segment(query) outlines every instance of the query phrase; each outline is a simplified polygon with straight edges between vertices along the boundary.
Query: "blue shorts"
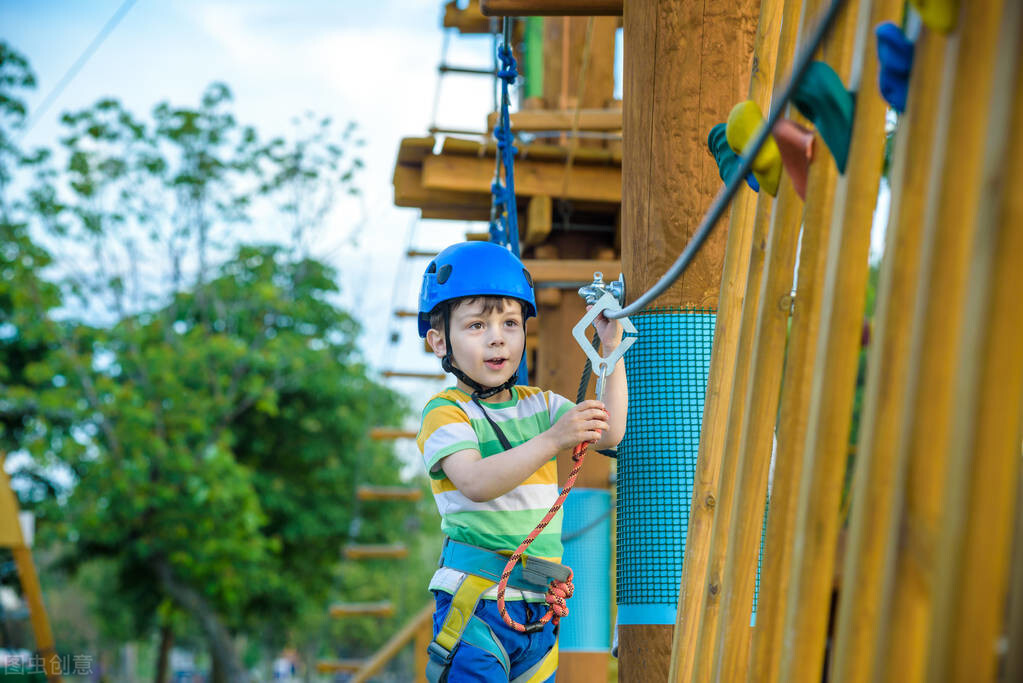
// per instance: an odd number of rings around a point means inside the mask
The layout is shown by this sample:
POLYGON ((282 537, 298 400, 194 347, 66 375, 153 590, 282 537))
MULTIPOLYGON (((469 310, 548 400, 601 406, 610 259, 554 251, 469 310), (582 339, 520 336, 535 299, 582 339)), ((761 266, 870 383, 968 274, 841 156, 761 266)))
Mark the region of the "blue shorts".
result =
MULTIPOLYGON (((506 625, 498 610, 497 600, 479 599, 474 613, 488 624, 507 652, 510 663, 510 678, 514 678, 527 670, 541 660, 556 643, 556 636, 553 624, 548 622, 541 631, 530 634, 520 633, 506 625)), ((453 653, 447 679, 448 683, 508 681, 503 666, 492 654, 462 641, 453 653)), ((509 615, 518 623, 526 623, 536 621, 546 609, 546 603, 527 603, 523 601, 508 601, 504 604, 509 615)), ((433 616, 433 636, 437 635, 450 607, 452 596, 442 591, 433 591, 436 603, 436 609, 433 616)), ((553 673, 544 683, 553 683, 556 677, 553 673)))

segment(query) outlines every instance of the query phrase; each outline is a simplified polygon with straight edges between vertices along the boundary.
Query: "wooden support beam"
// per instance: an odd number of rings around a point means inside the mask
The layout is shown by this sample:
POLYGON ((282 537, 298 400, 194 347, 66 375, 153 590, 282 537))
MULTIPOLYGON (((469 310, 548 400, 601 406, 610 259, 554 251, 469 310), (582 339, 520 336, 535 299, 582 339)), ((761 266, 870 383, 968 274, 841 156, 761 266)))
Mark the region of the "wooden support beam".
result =
POLYGON ((479 0, 470 0, 465 8, 459 8, 457 0, 452 0, 444 5, 443 28, 455 28, 462 34, 489 34, 499 29, 492 18, 482 14, 479 0))
MULTIPOLYGON (((490 210, 489 206, 475 206, 447 207, 439 206, 423 207, 420 214, 422 219, 435 220, 476 221, 482 222, 490 219, 490 210)), ((489 233, 472 233, 486 235, 481 239, 484 241, 489 240, 489 233)))
POLYGON ((414 379, 437 380, 444 379, 445 375, 442 373, 434 373, 405 371, 382 371, 381 376, 388 378, 405 378, 414 379))
MULTIPOLYGON (((883 139, 887 106, 876 88, 862 88, 857 95, 847 170, 837 185, 828 248, 821 325, 818 340, 807 434, 803 452, 804 467, 799 490, 791 577, 793 590, 783 642, 798 642, 801 646, 782 652, 781 680, 796 683, 819 681, 823 670, 832 592, 834 587, 837 542, 842 521, 839 514, 843 478, 848 463, 847 450, 860 354, 872 223, 884 154, 876 141, 883 139)), ((844 79, 851 73, 861 74, 864 83, 876 83, 879 67, 875 50, 856 38, 882 22, 899 20, 904 6, 900 0, 874 0, 853 17, 855 6, 846 5, 833 30, 835 38, 827 43, 825 58, 844 79)))
POLYGON ((361 485, 357 488, 357 499, 363 501, 387 501, 400 500, 412 502, 417 501, 421 499, 422 493, 420 489, 400 486, 383 486, 361 485))
MULTIPOLYGON (((622 264, 632 298, 650 288, 671 266, 720 188, 720 176, 704 145, 709 128, 725 119, 735 102, 746 96, 758 1, 744 0, 713 6, 694 0, 629 0, 624 6, 624 36, 623 167, 628 169, 622 190, 622 264)), ((668 680, 674 624, 658 623, 619 623, 619 679, 625 683, 668 680)), ((722 229, 707 242, 682 279, 653 305, 716 309, 722 279, 726 234, 722 229)), ((619 542, 627 544, 636 527, 618 526, 619 542)), ((679 410, 697 409, 695 402, 679 410)), ((683 538, 677 541, 681 553, 683 538)))
POLYGON ((329 607, 329 613, 332 618, 343 618, 357 616, 369 616, 388 617, 393 616, 395 612, 395 608, 393 603, 389 601, 382 601, 378 602, 350 603, 335 603, 329 607))
POLYGON ((439 253, 436 251, 425 251, 419 250, 411 249, 406 252, 406 256, 409 258, 419 258, 421 257, 432 258, 439 253))
POLYGON ((481 0, 481 11, 483 15, 488 17, 507 16, 623 16, 623 0, 481 0))
POLYGON ((489 241, 490 236, 488 232, 467 232, 464 238, 468 241, 489 241))
POLYGON ((343 551, 344 558, 350 560, 375 559, 401 559, 408 556, 408 548, 403 544, 378 544, 350 545, 345 547, 343 551))
POLYGON ((396 428, 380 427, 374 427, 369 430, 369 435, 371 439, 376 440, 413 439, 417 436, 417 431, 404 430, 396 428))
MULTIPOLYGON (((589 200, 614 203, 621 201, 621 168, 614 166, 595 166, 575 164, 570 171, 566 182, 566 167, 562 164, 525 160, 515 161, 515 188, 518 196, 546 195, 575 200, 589 200)), ((493 173, 493 160, 486 158, 450 155, 426 157, 423 164, 422 185, 426 190, 447 191, 459 193, 489 193, 493 173)))
POLYGON ((529 246, 533 246, 543 243, 550 234, 552 227, 553 202, 549 195, 536 195, 529 199, 525 228, 522 241, 529 246))
MULTIPOLYGON (((401 207, 441 209, 460 209, 468 211, 483 210, 488 214, 491 201, 489 186, 486 192, 463 192, 424 187, 422 180, 422 168, 418 166, 398 164, 395 169, 393 177, 395 205, 401 207)), ((494 173, 492 168, 488 179, 494 173)))
POLYGON ((610 261, 579 259, 523 259, 523 263, 536 284, 550 283, 580 283, 587 284, 593 281, 594 271, 602 272, 605 280, 615 279, 621 270, 621 263, 617 261, 610 261))
MULTIPOLYGON (((576 110, 524 110, 510 114, 511 127, 514 131, 525 132, 558 131, 571 131, 576 125, 576 110)), ((606 109, 581 109, 578 113, 578 130, 590 132, 613 132, 622 130, 622 110, 618 108, 606 109)), ((498 112, 491 112, 487 118, 488 130, 493 130, 497 123, 498 112)))
MULTIPOLYGON (((938 109, 946 39, 939 33, 924 30, 916 44, 914 66, 908 99, 912 104, 899 119, 891 172, 891 204, 877 297, 875 332, 867 364, 868 374, 864 390, 856 474, 851 493, 853 500, 843 575, 843 589, 838 608, 834 653, 830 675, 837 681, 872 680, 878 637, 887 619, 884 603, 886 566, 890 539, 898 514, 898 447, 906 429, 901 416, 907 390, 913 317, 910 313, 917 295, 923 227, 927 196, 927 183, 931 173, 934 131, 938 109)), ((805 281, 801 271, 798 282, 805 281)))
MULTIPOLYGON (((968 265, 973 254, 981 208, 992 185, 983 168, 992 94, 1006 92, 1004 83, 995 84, 995 74, 1001 76, 997 38, 1008 1, 992 0, 984 3, 963 3, 954 39, 947 40, 941 95, 924 224, 924 243, 918 295, 916 299, 907 402, 903 415, 908 431, 900 449, 905 475, 897 532, 899 541, 894 560, 887 627, 883 648, 875 660, 880 669, 877 680, 926 680, 927 648, 933 634, 935 602, 941 556, 951 550, 942 543, 942 518, 948 501, 949 445, 956 416, 957 389, 953 384, 963 350, 978 355, 981 349, 961 349, 968 292, 978 284, 971 280, 968 265)), ((946 672, 946 680, 964 680, 946 672)))
MULTIPOLYGON (((934 614, 927 666, 929 681, 996 681, 1005 668, 1000 651, 1005 640, 1007 606, 1010 595, 1015 512, 1019 504, 1017 483, 1021 466, 1020 431, 1023 412, 1023 309, 1018 300, 1023 287, 1023 200, 1013 180, 1023 171, 1023 3, 1007 3, 1001 21, 992 98, 987 106, 985 156, 980 172, 983 191, 977 209, 977 230, 968 278, 960 353, 955 380, 953 418, 950 436, 946 502, 938 536, 947 551, 937 553, 934 614)), ((1007 640, 1009 649, 1023 647, 1020 641, 1007 640)))
POLYGON ((322 674, 341 673, 354 673, 360 670, 363 666, 364 662, 360 660, 319 660, 316 665, 317 672, 322 674))
MULTIPOLYGON (((744 394, 751 339, 741 321, 756 310, 761 291, 759 275, 764 257, 763 245, 770 219, 768 196, 742 191, 733 201, 729 221, 714 341, 688 525, 682 583, 678 601, 669 679, 671 683, 690 682, 696 667, 704 603, 718 599, 719 591, 709 595, 707 579, 714 535, 718 526, 719 492, 730 426, 734 425, 731 407, 735 393, 744 394)), ((760 20, 754 42, 754 60, 758 67, 750 77, 748 96, 765 110, 769 108, 772 86, 792 62, 801 0, 762 0, 760 20)))
POLYGON ((418 311, 415 311, 403 309, 393 311, 396 318, 418 318, 418 311))

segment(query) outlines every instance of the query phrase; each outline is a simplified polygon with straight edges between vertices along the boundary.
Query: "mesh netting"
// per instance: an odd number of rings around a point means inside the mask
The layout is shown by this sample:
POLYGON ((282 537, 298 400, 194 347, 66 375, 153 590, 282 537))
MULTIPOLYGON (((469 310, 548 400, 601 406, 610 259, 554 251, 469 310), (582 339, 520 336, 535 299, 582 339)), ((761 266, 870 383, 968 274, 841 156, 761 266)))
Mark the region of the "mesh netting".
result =
POLYGON ((617 599, 620 623, 673 623, 682 568, 693 483, 716 316, 711 309, 649 309, 630 318, 638 330, 638 339, 625 356, 629 387, 629 410, 626 434, 620 446, 618 461, 617 599))

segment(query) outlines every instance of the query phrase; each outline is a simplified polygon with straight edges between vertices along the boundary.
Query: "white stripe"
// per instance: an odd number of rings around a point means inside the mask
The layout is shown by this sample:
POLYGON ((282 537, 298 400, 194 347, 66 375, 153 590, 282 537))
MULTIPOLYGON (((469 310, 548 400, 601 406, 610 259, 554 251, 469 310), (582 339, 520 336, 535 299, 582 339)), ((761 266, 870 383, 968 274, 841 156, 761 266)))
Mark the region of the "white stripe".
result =
MULTIPOLYGON (((530 417, 547 410, 547 403, 542 393, 538 393, 520 399, 515 405, 502 408, 493 408, 484 402, 487 412, 494 421, 499 423, 510 420, 530 417)), ((481 420, 486 419, 478 405, 471 401, 465 402, 458 401, 457 405, 470 419, 481 420)))
POLYGON ((440 515, 474 511, 515 511, 548 509, 556 499, 559 492, 557 484, 535 484, 533 485, 521 485, 512 491, 497 498, 483 502, 474 502, 457 490, 453 491, 438 492, 434 495, 440 515))
POLYGON ((476 443, 478 448, 478 440, 475 432, 468 423, 459 422, 445 425, 434 430, 426 441, 423 448, 424 455, 428 454, 432 458, 435 454, 452 445, 463 442, 476 443))

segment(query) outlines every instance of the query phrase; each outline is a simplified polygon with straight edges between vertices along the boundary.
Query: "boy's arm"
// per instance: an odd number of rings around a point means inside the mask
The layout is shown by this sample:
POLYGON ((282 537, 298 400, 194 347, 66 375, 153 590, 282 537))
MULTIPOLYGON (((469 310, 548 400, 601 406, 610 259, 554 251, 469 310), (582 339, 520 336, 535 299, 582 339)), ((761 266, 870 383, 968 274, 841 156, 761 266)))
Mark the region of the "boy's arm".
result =
POLYGON ((482 502, 494 499, 509 492, 518 486, 562 449, 571 447, 582 441, 593 441, 608 428, 604 411, 596 401, 584 401, 563 415, 554 426, 520 445, 506 451, 483 458, 477 449, 466 449, 455 452, 440 461, 440 465, 446 475, 462 494, 475 502, 482 502))
MULTIPOLYGON (((625 365, 623 359, 619 359, 616 364, 613 373, 606 378, 605 385, 604 405, 608 413, 608 428, 594 446, 594 450, 599 450, 616 447, 621 441, 625 433, 628 405, 628 392, 625 365)), ((613 351, 614 347, 604 350, 604 356, 613 351)))

